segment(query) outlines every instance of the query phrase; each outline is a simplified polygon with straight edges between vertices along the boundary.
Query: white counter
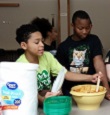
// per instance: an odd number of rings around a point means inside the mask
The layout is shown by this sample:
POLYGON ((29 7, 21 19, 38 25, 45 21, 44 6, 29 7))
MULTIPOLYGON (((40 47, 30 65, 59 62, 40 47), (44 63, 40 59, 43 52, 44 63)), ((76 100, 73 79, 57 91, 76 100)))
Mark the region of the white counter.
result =
MULTIPOLYGON (((72 110, 70 114, 71 115, 110 115, 110 101, 109 101, 105 99, 104 99, 99 109, 95 110, 80 110, 74 102, 73 105, 72 110)), ((41 108, 40 110, 39 108, 39 115, 44 115, 41 108)))

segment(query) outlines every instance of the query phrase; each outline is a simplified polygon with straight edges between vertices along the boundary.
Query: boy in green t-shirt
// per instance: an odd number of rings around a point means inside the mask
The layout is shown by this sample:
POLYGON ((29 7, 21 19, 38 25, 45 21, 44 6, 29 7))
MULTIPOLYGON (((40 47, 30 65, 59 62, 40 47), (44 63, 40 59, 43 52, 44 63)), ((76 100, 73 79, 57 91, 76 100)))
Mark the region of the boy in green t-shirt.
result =
MULTIPOLYGON (((41 34, 38 28, 37 27, 30 24, 26 24, 28 25, 23 25, 19 28, 17 29, 16 34, 16 41, 20 44, 21 48, 25 51, 17 60, 17 62, 30 63, 40 64, 39 65, 39 69, 37 71, 38 90, 38 97, 39 103, 41 103, 42 104, 44 99, 51 96, 59 95, 59 92, 51 92, 51 84, 50 73, 53 76, 57 76, 57 75, 62 68, 63 66, 56 60, 52 54, 48 52, 44 52, 44 48, 43 39, 41 34)), ((87 75, 70 72, 65 69, 65 79, 72 81, 88 81, 95 82, 97 81, 97 77, 100 76, 100 79, 103 75, 101 74, 87 75)))

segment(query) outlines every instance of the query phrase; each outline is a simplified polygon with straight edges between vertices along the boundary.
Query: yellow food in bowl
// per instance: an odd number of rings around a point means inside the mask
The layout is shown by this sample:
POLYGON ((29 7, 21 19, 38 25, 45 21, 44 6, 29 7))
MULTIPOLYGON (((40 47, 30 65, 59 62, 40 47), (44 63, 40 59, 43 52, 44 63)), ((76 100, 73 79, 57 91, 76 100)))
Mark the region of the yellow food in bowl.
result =
POLYGON ((99 91, 97 93, 96 90, 96 85, 86 84, 85 85, 81 85, 75 86, 71 88, 70 94, 72 94, 73 99, 76 101, 78 108, 86 110, 94 110, 99 108, 101 103, 103 100, 106 92, 106 88, 102 86, 99 87, 99 91))
MULTIPOLYGON (((89 93, 96 93, 96 89, 96 86, 94 85, 80 85, 82 86, 74 87, 71 89, 76 92, 89 93)), ((104 91, 104 87, 101 87, 100 85, 98 92, 97 93, 100 92, 104 91)))

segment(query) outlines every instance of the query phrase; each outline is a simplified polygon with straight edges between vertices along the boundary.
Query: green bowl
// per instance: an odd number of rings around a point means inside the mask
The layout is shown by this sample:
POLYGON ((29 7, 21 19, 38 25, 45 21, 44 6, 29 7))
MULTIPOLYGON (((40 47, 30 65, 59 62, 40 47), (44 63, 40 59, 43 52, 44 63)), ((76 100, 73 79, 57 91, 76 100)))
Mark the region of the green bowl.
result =
POLYGON ((45 114, 46 115, 69 115, 70 112, 72 107, 72 98, 68 96, 57 96, 53 97, 50 97, 45 99, 43 104, 44 106, 43 105, 43 110, 45 114))

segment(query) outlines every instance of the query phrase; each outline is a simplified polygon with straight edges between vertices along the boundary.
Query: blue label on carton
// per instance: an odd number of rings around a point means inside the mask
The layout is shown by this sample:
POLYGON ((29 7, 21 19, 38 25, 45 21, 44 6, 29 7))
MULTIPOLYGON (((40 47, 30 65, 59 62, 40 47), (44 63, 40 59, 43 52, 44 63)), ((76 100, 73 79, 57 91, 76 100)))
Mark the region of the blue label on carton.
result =
POLYGON ((24 94, 24 92, 20 89, 19 88, 17 83, 13 82, 7 82, 6 85, 2 86, 1 91, 2 96, 2 100, 7 104, 9 104, 19 106, 21 104, 21 100, 24 94))
POLYGON ((15 99, 14 102, 15 105, 18 106, 21 104, 21 100, 19 99, 15 99))
POLYGON ((14 82, 8 82, 6 85, 9 89, 14 90, 18 88, 18 85, 14 82))

